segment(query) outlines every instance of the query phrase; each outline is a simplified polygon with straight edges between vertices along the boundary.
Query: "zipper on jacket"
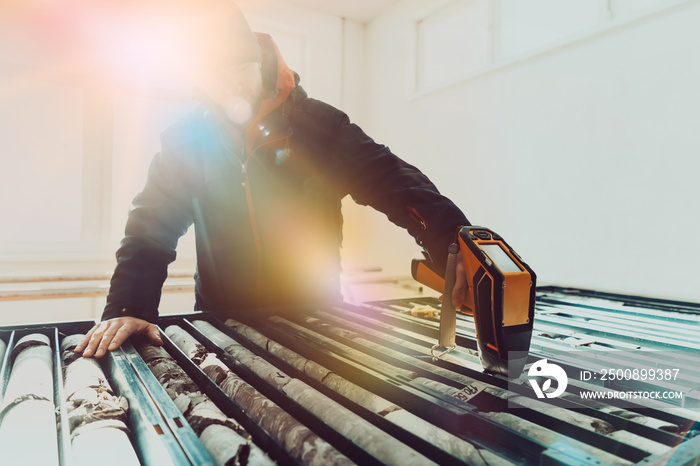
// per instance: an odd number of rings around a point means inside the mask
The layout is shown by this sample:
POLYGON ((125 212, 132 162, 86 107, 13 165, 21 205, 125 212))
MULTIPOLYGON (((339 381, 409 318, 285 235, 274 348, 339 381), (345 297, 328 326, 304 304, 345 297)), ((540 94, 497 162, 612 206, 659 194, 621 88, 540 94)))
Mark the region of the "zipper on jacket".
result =
POLYGON ((247 171, 247 164, 254 156, 257 151, 262 147, 272 143, 286 139, 288 148, 290 133, 287 136, 263 142, 249 151, 247 150, 245 141, 241 150, 242 156, 241 169, 244 176, 243 186, 245 190, 248 209, 252 231, 256 248, 256 260, 257 264, 256 277, 256 289, 255 296, 257 306, 260 307, 262 272, 262 253, 261 242, 253 204, 248 172, 247 171))
POLYGON ((252 200, 252 196, 250 187, 249 174, 247 170, 247 164, 255 153, 260 147, 276 140, 265 142, 256 147, 248 147, 246 140, 246 129, 243 130, 240 146, 240 157, 226 144, 226 140, 221 128, 217 126, 219 132, 219 136, 226 150, 238 159, 241 164, 241 173, 244 179, 241 184, 245 192, 246 200, 251 228, 256 250, 255 292, 255 298, 256 306, 260 308, 262 273, 262 253, 260 236, 252 200))
MULTIPOLYGON (((283 137, 263 142, 257 146, 248 148, 245 139, 245 131, 240 151, 241 157, 236 156, 239 160, 241 164, 241 173, 244 179, 241 184, 244 189, 251 227, 256 250, 255 292, 255 300, 257 307, 260 307, 262 274, 262 252, 260 236, 252 200, 252 195, 250 187, 249 174, 247 170, 247 165, 258 149, 269 144, 286 139, 288 144, 286 146, 288 150, 290 133, 283 137)), ((219 127, 219 134, 227 150, 234 155, 237 155, 224 143, 224 137, 219 127)))
POLYGON ((411 218, 412 219, 421 225, 423 230, 427 230, 428 226, 427 222, 425 220, 415 208, 411 206, 406 206, 407 209, 411 218))
POLYGON ((261 245, 258 228, 252 201, 252 196, 250 188, 249 177, 247 170, 247 165, 249 158, 246 153, 245 147, 242 147, 241 152, 242 157, 241 168, 244 179, 242 185, 245 191, 246 199, 251 227, 256 250, 255 292, 255 299, 257 307, 260 307, 261 275, 262 270, 261 245))

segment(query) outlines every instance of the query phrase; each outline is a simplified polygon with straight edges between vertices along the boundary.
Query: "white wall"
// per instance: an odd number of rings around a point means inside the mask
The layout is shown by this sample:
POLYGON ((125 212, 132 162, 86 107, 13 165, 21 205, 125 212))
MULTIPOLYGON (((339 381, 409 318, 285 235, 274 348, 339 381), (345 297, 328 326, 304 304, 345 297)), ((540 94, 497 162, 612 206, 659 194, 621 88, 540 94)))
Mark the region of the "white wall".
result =
MULTIPOLYGON (((368 74, 372 77, 368 98, 368 128, 407 160, 420 166, 465 212, 472 223, 488 226, 501 233, 539 274, 541 284, 546 283, 677 299, 700 301, 700 220, 696 213, 700 191, 700 133, 696 129, 700 116, 700 61, 696 50, 700 35, 700 3, 691 2, 571 44, 488 72, 424 95, 410 97, 408 80, 412 74, 412 41, 417 12, 427 7, 424 1, 406 0, 368 26, 368 74)), ((400 258, 409 247, 387 241, 386 257, 400 258)), ((388 229, 386 235, 400 235, 388 229)))

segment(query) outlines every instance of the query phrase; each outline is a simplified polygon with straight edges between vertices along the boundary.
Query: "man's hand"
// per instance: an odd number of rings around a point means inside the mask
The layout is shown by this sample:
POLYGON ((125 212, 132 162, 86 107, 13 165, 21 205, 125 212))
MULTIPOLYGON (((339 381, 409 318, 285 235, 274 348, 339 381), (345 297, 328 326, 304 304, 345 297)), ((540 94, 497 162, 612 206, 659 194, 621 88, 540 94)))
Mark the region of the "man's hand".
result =
POLYGON ((462 259, 462 254, 460 253, 457 258, 455 284, 452 295, 452 302, 456 310, 459 310, 460 306, 466 304, 467 298, 468 287, 465 268, 464 267, 464 263, 462 259))
POLYGON ((124 341, 131 336, 138 335, 145 335, 151 344, 161 346, 162 342, 157 326, 147 321, 132 317, 118 317, 97 324, 88 332, 86 336, 75 348, 75 352, 83 352, 83 357, 89 357, 93 356, 99 358, 105 355, 107 350, 115 350, 121 346, 124 341))

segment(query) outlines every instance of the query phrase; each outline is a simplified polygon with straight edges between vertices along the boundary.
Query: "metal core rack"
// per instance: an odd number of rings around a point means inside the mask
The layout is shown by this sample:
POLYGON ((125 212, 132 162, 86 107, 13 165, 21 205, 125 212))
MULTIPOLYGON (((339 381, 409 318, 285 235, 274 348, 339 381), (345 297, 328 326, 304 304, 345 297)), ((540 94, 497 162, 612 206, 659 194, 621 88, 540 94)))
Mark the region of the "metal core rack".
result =
MULTIPOLYGON (((304 464, 308 463, 249 409, 242 408, 203 367, 205 358, 216 358, 224 368, 291 416, 351 464, 640 464, 700 464, 700 396, 700 305, 696 304, 626 296, 571 289, 548 287, 538 289, 535 326, 528 363, 521 379, 514 380, 481 371, 471 316, 458 315, 457 350, 440 360, 431 358, 431 348, 438 336, 438 319, 424 309, 440 309, 437 300, 425 298, 394 300, 332 307, 286 310, 268 314, 240 313, 225 321, 207 313, 162 317, 159 322, 165 350, 222 412, 246 430, 252 442, 277 464, 304 464), (666 381, 625 378, 580 380, 581 372, 601 365, 601 353, 606 367, 615 367, 618 350, 660 370, 679 366, 681 376, 674 380, 674 387, 683 391, 683 397, 665 402, 643 399, 597 399, 581 397, 581 391, 635 391, 668 389, 666 381), (529 366, 543 358, 563 368, 570 380, 565 393, 557 398, 537 400, 527 377, 529 366), (175 325, 205 349, 195 355, 170 336, 175 325), (296 396, 291 393, 291 381, 313 395, 296 396), (261 364, 264 370, 246 364, 248 360, 261 364)), ((128 342, 99 361, 116 394, 129 400, 128 434, 143 465, 203 465, 217 463, 147 364, 140 346, 128 342)), ((87 332, 93 322, 68 322, 0 328, 0 339, 7 344, 0 371, 0 393, 4 395, 11 372, 13 349, 20 338, 33 332, 48 336, 54 355, 53 363, 59 459, 61 466, 74 465, 63 397, 60 345, 63 336, 87 332)))

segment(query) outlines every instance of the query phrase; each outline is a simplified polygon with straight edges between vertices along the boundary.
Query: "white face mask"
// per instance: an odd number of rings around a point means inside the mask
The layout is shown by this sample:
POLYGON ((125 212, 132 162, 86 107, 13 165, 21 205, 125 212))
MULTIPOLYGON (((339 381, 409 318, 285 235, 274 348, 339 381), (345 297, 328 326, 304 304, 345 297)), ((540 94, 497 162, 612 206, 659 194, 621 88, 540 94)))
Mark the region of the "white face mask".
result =
POLYGON ((225 101, 220 104, 228 117, 232 122, 238 125, 243 125, 249 122, 253 115, 253 108, 251 104, 243 98, 238 96, 229 96, 225 101))

